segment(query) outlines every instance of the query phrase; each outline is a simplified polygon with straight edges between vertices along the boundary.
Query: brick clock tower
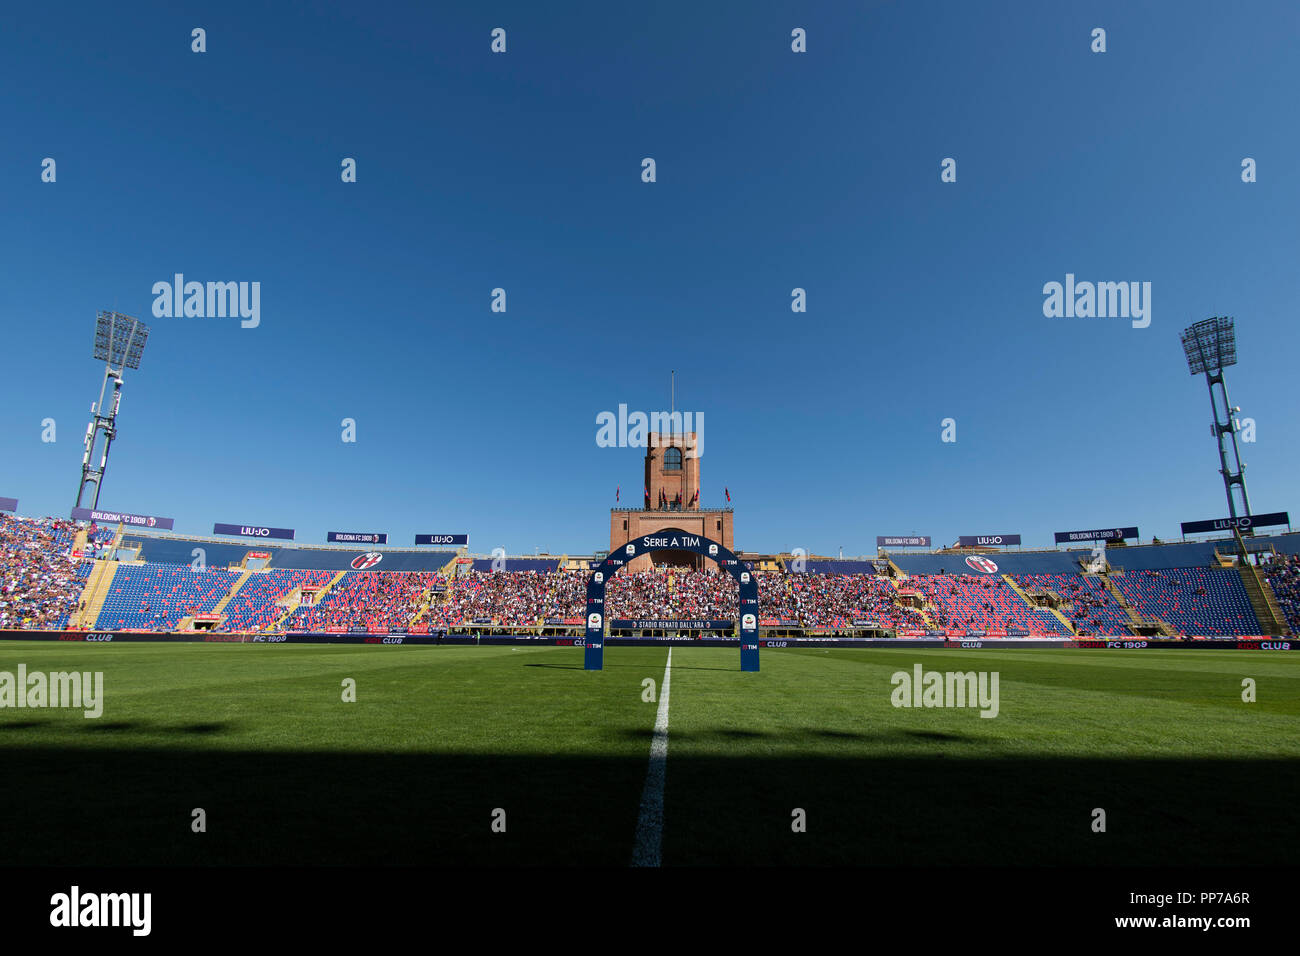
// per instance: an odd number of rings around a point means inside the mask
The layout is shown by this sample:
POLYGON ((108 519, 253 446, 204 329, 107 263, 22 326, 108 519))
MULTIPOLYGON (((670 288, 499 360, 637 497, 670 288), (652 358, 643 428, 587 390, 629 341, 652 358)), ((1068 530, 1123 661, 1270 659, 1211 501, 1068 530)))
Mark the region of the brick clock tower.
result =
MULTIPOLYGON (((649 492, 644 509, 611 509, 610 552, 615 551, 631 540, 669 528, 677 528, 709 538, 734 551, 732 509, 704 509, 700 507, 700 458, 690 454, 696 443, 696 433, 682 434, 649 434, 644 468, 644 486, 649 492)), ((652 564, 691 567, 716 566, 714 562, 690 552, 662 551, 636 558, 627 566, 634 571, 648 569, 652 564)))

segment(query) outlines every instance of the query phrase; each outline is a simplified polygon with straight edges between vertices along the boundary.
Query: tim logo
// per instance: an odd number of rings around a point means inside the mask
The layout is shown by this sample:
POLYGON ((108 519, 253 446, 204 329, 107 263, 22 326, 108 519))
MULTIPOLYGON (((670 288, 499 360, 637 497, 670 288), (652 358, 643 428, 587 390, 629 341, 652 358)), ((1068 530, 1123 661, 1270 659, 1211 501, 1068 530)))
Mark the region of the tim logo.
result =
POLYGON ((600 629, 602 625, 602 616, 598 613, 588 614, 587 625, 589 629, 600 629))
POLYGON ((383 557, 382 553, 376 552, 369 552, 358 556, 351 561, 350 565, 353 570, 365 570, 375 566, 382 561, 383 557))
POLYGON ((984 556, 971 556, 966 558, 966 564, 972 569, 983 573, 990 574, 997 573, 998 569, 997 564, 989 558, 984 556))

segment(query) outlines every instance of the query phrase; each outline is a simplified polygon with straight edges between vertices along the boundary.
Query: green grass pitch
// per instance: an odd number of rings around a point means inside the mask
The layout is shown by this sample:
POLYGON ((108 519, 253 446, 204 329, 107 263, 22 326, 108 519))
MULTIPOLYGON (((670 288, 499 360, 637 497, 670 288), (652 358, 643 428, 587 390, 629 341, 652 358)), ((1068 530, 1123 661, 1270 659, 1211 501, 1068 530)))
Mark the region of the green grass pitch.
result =
MULTIPOLYGON (((79 710, 0 708, 0 793, 6 821, 0 864, 629 864, 658 703, 643 701, 643 680, 662 684, 668 649, 607 647, 604 672, 585 672, 576 648, 149 644, 87 645, 7 642, 0 646, 0 671, 103 671, 104 716, 87 720, 79 710), (206 811, 207 833, 190 830, 194 808, 206 811), (356 681, 356 703, 342 701, 344 679, 356 681), (491 830, 496 808, 505 810, 506 832, 491 830)), ((760 674, 740 673, 738 650, 682 646, 673 649, 662 842, 664 864, 1290 864, 1300 837, 1294 806, 1300 780, 1300 654, 1237 651, 764 649, 760 674), (1000 713, 988 720, 976 709, 894 708, 890 676, 917 663, 929 671, 998 671, 1000 713), (1242 678, 1256 681, 1257 702, 1242 702, 1242 678), (1093 808, 1106 811, 1106 833, 1092 832, 1093 808), (806 833, 791 830, 796 807, 806 813, 806 833)))

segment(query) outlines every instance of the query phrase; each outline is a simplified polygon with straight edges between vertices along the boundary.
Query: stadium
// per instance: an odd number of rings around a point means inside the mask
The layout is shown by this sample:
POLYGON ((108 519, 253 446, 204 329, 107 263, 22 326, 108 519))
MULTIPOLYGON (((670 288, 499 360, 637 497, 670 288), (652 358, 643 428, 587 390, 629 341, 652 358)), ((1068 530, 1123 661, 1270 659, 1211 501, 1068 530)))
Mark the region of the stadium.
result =
POLYGON ((1182 893, 1289 886, 1300 834, 1300 534, 1290 519, 1300 458, 1294 315, 1300 186, 1284 167, 1296 152, 1294 10, 1262 1, 1256 16, 1169 6, 909 3, 675 5, 641 16, 612 7, 322 4, 294 12, 238 3, 196 14, 147 0, 138 10, 23 11, 0 43, 11 82, 0 168, 9 174, 0 418, 0 868, 0 912, 61 930, 125 887, 158 894, 160 919, 220 911, 239 927, 298 907, 315 929, 379 918, 390 890, 418 923, 504 893, 592 910, 602 894, 636 906, 693 876, 707 894, 763 876, 803 914, 828 883, 865 918, 950 905, 1009 924, 1066 911, 1113 930, 1174 892, 1183 918, 1252 916, 1236 896, 1198 907, 1182 893))
MULTIPOLYGON (((884 549, 867 559, 733 551, 703 533, 734 529, 735 511, 698 508, 701 461, 688 458, 693 436, 666 433, 648 443, 644 509, 612 508, 610 549, 595 555, 470 556, 467 546, 386 547, 387 533, 331 532, 350 544, 268 543, 294 530, 214 524, 224 535, 186 536, 154 530, 172 519, 79 508, 85 520, 0 516, 6 591, 0 615, 5 642, 0 660, 22 659, 29 673, 100 672, 112 695, 100 703, 104 745, 79 744, 69 775, 105 774, 95 812, 117 820, 114 839, 98 841, 92 862, 114 864, 129 856, 152 864, 285 862, 683 864, 881 864, 922 857, 964 837, 974 863, 1282 863, 1293 836, 1210 826, 1218 803, 1206 793, 1231 768, 1225 801, 1243 785, 1275 786, 1294 771, 1291 727, 1300 698, 1287 693, 1259 703, 1254 722, 1275 732, 1242 736, 1240 671, 1296 685, 1293 631, 1300 623, 1300 532, 1255 533, 1253 515, 1213 523, 1233 529, 1179 542, 1127 544, 1124 528, 1060 533, 1069 542, 1096 535, 1093 548, 1023 549, 1012 535, 969 536, 944 549, 884 549), (1113 847, 1055 837, 1065 812, 1082 813, 1137 789, 1161 809, 1113 847), (876 799, 923 809, 941 788, 957 784, 968 797, 942 828, 912 821, 925 838, 904 847, 857 828, 876 799), (356 820, 385 794, 434 786, 446 816, 425 841, 356 820), (239 835, 185 847, 154 814, 173 812, 185 789, 204 794, 205 813, 238 814, 239 835), (1037 793, 1034 807, 1015 806, 1017 839, 973 840, 1007 776, 1037 793), (330 803, 289 826, 263 795, 301 793, 332 779, 330 803), (623 810, 571 832, 552 808, 593 799, 623 810), (921 682, 936 668, 971 679, 957 702, 922 695, 921 682), (507 844, 471 821, 487 807, 518 827, 507 844), (812 840, 778 820, 834 807, 812 840), (655 777, 656 744, 672 740, 670 785, 655 777), (745 804, 753 815, 719 822, 700 806, 745 804), (134 790, 106 787, 111 776, 149 782, 149 813, 134 790), (894 697, 898 676, 915 670, 916 687, 894 697), (996 666, 992 697, 973 680, 996 666), (744 587, 757 593, 757 613, 746 611, 744 587), (1080 775, 1097 790, 1084 799, 1080 775)), ((71 781, 36 768, 71 745, 68 720, 23 721, 44 701, 4 715, 19 730, 5 758, 43 809, 7 847, 8 862, 84 861, 86 849, 64 841, 71 781)), ((455 542, 457 534, 426 534, 415 540, 455 542)))

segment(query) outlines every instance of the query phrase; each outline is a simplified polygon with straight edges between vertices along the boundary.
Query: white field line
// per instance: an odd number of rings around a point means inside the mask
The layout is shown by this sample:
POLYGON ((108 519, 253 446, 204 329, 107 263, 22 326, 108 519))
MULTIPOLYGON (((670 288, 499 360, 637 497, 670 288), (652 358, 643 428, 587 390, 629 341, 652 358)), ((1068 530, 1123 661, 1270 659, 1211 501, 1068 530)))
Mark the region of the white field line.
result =
POLYGON ((651 743, 647 773, 641 801, 631 866, 659 867, 661 862, 664 815, 664 794, 668 740, 669 707, 672 648, 670 646, 660 692, 658 709, 651 743))

